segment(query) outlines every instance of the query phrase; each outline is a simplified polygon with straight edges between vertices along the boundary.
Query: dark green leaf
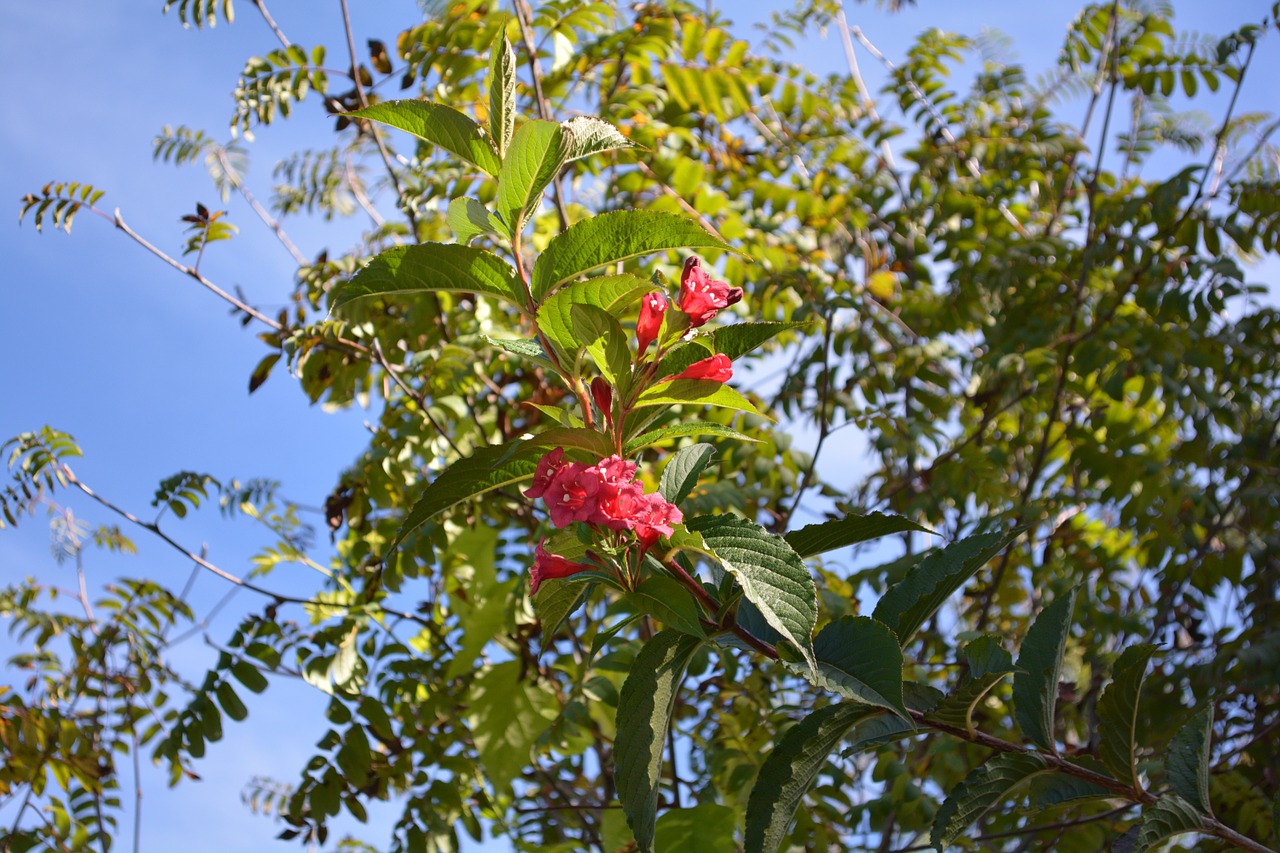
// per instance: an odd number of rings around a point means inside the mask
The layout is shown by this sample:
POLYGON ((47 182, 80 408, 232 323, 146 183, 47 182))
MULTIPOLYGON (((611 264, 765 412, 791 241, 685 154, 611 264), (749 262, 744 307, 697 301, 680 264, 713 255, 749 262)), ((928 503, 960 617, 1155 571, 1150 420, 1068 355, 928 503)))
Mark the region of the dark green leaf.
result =
POLYGON ((375 296, 402 296, 431 291, 449 291, 483 293, 498 297, 523 309, 526 302, 523 287, 511 267, 492 253, 459 244, 425 243, 417 245, 395 247, 379 254, 339 289, 333 303, 333 309, 337 310, 355 300, 375 296))
POLYGON ((812 713, 786 731, 760 768, 747 805, 745 853, 775 853, 785 838, 788 826, 796 809, 834 749, 854 725, 876 711, 864 705, 853 703, 841 703, 828 706, 812 713))
POLYGON ((890 710, 909 721, 902 697, 902 652, 896 638, 887 627, 866 616, 845 616, 828 624, 814 641, 814 651, 818 664, 815 684, 857 702, 890 710))
POLYGON ((1114 798, 1116 793, 1085 780, 1059 773, 1039 777, 1033 781, 1031 793, 1032 802, 1037 808, 1046 809, 1057 805, 1080 800, 1114 798))
POLYGON ((1015 537, 1019 531, 1004 534, 992 533, 973 536, 952 544, 933 553, 912 568, 901 582, 891 587, 879 601, 874 612, 874 618, 888 626, 904 646, 952 593, 957 590, 993 557, 1002 551, 1015 537))
POLYGON ((558 578, 551 578, 542 582, 537 593, 532 599, 535 614, 542 627, 542 649, 545 650, 564 621, 586 598, 593 585, 568 581, 558 578))
POLYGON ((865 515, 848 515, 843 518, 807 526, 785 534, 785 538, 797 553, 804 558, 895 533, 912 532, 934 533, 926 528, 904 517, 875 512, 865 515))
POLYGON ((681 422, 650 431, 628 441, 624 446, 624 455, 631 455, 644 448, 681 437, 693 435, 704 435, 755 443, 757 440, 726 426, 707 422, 681 422))
POLYGON ((1178 730, 1170 744, 1165 761, 1165 769, 1168 781, 1174 792, 1205 815, 1212 815, 1212 810, 1209 795, 1210 750, 1212 733, 1213 703, 1209 701, 1178 730))
POLYGON ((531 277, 531 286, 536 302, 540 302, 560 286, 590 271, 643 255, 675 248, 705 248, 728 249, 728 246, 692 221, 673 214, 636 210, 629 210, 600 214, 580 221, 552 239, 535 264, 531 277))
POLYGON ((1171 794, 1160 797, 1154 806, 1144 809, 1136 841, 1131 853, 1145 853, 1160 848, 1163 842, 1174 836, 1200 830, 1203 826, 1201 817, 1195 808, 1178 796, 1171 794))
POLYGON ((975 769, 953 790, 936 815, 933 826, 932 842, 939 851, 944 850, 975 821, 991 808, 1008 797, 1012 792, 1031 777, 1046 770, 1047 766, 1043 758, 1033 753, 1012 752, 999 754, 987 760, 985 764, 975 769))
POLYGON ((347 114, 348 116, 372 120, 400 129, 440 147, 493 176, 499 175, 501 162, 492 142, 476 122, 453 108, 427 101, 415 100, 399 100, 379 103, 347 114))
POLYGON ((505 445, 480 447, 470 456, 458 460, 441 473, 427 486, 403 523, 388 551, 394 551, 406 537, 437 514, 463 501, 489 491, 532 477, 537 464, 538 448, 524 448, 521 441, 505 445))
POLYGON ((722 353, 733 361, 781 333, 810 326, 810 323, 774 322, 754 323, 738 323, 717 328, 710 332, 699 335, 697 339, 674 349, 663 358, 656 375, 660 377, 678 374, 695 362, 707 357, 708 353, 722 353))
POLYGON ((242 721, 247 717, 248 712, 229 681, 223 680, 218 685, 215 692, 219 703, 229 718, 237 722, 242 721))
POLYGON ((932 720, 973 733, 972 713, 977 704, 1007 675, 1014 672, 1012 657, 1001 645, 997 638, 985 635, 975 639, 965 646, 962 653, 968 665, 968 675, 930 714, 932 720))
POLYGON ((1149 660, 1157 647, 1152 644, 1140 644, 1125 649, 1117 659, 1112 672, 1112 681, 1104 690, 1097 704, 1100 737, 1099 754, 1104 764, 1116 779, 1128 785, 1140 786, 1135 759, 1137 711, 1141 688, 1145 677, 1149 660))
POLYGON ((1070 622, 1078 588, 1073 588, 1066 594, 1061 596, 1042 610, 1029 629, 1021 645, 1017 662, 1019 671, 1014 675, 1013 698, 1016 718, 1025 737, 1044 750, 1053 750, 1055 709, 1062 662, 1070 627, 1070 622))
POLYGON ((769 624, 801 651, 811 671, 817 672, 811 637, 817 620, 817 601, 815 584, 804 563, 781 537, 769 533, 755 523, 743 518, 723 515, 693 518, 686 521, 687 529, 701 534, 706 545, 722 565, 740 584, 746 598, 756 606, 769 624))
POLYGON ((651 853, 654 849, 655 826, 664 747, 677 690, 690 659, 701 643, 699 639, 674 630, 664 630, 646 643, 634 661, 620 694, 614 747, 615 775, 618 796, 641 853, 651 853))
POLYGON ((242 684, 254 693, 261 693, 268 687, 268 681, 261 671, 246 661, 242 659, 237 661, 230 667, 231 674, 242 684))
POLYGON ((592 462, 614 454, 614 447, 608 436, 597 430, 585 428, 566 428, 556 427, 537 434, 526 440, 522 446, 532 448, 559 448, 567 450, 577 449, 582 451, 592 458, 592 462))
POLYGON ((710 445, 701 443, 683 447, 671 456, 663 470, 660 482, 659 491, 668 502, 679 505, 697 484, 700 475, 710 461, 716 450, 710 445))
POLYGON ((650 614, 665 626, 696 637, 705 637, 705 632, 699 621, 701 613, 690 592, 670 576, 653 575, 642 581, 633 594, 633 598, 650 614))

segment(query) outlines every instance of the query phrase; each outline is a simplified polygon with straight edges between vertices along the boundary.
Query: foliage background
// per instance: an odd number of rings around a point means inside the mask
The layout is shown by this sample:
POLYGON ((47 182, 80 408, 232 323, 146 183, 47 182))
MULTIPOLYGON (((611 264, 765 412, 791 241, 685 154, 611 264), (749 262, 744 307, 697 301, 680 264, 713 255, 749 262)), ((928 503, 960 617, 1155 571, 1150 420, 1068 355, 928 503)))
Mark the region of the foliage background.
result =
MULTIPOLYGON (((35 240, 28 230, 4 229, 0 241, 11 264, 4 287, 8 357, 0 368, 8 401, 0 410, 0 433, 6 436, 47 421, 69 431, 87 447, 88 459, 77 467, 86 481, 107 484, 125 505, 144 506, 159 478, 182 468, 281 479, 287 494, 303 503, 318 503, 332 486, 333 474, 364 446, 363 412, 316 416, 293 384, 277 376, 246 402, 243 381, 263 352, 251 335, 239 334, 210 297, 158 266, 99 223, 81 219, 72 242, 55 233, 35 240)), ((22 164, 0 176, 0 197, 14 199, 49 179, 80 177, 108 190, 107 205, 119 205, 140 232, 178 244, 178 218, 195 198, 220 207, 199 169, 174 170, 151 164, 149 140, 162 123, 183 123, 221 133, 228 111, 227 90, 246 56, 272 46, 248 7, 237 25, 200 33, 179 31, 177 22, 143 6, 110 10, 78 3, 75 15, 28 3, 8 12, 18 21, 0 33, 0 46, 15 99, 0 142, 4 162, 22 164)), ((309 690, 281 684, 251 705, 251 725, 228 727, 228 739, 202 768, 208 784, 153 795, 148 830, 161 848, 160 801, 171 814, 203 814, 218 828, 248 825, 240 840, 208 838, 210 850, 261 838, 266 827, 245 819, 237 794, 246 776, 260 771, 286 779, 305 759, 315 734, 307 733, 290 753, 278 733, 294 730, 319 707, 309 690), (251 764, 270 755, 271 767, 251 764)), ((855 16, 884 51, 900 58, 910 35, 932 25, 973 33, 977 24, 993 22, 1012 34, 1016 51, 1027 59, 1055 51, 1061 29, 1027 4, 969 4, 963 12, 926 5, 892 18, 863 5, 855 16)), ((207 268, 216 279, 222 263, 258 304, 278 303, 294 270, 288 258, 233 197, 228 206, 244 230, 234 244, 235 262, 211 249, 207 268)), ((259 135, 251 176, 264 181, 276 154, 308 145, 329 126, 311 104, 295 119, 259 135)), ((241 564, 258 546, 254 536, 209 514, 186 523, 185 541, 209 540, 221 564, 241 564)), ((0 538, 2 579, 51 570, 39 524, 0 538)), ((306 13, 301 2, 272 7, 298 43, 337 43, 333 21, 306 13)), ((412 3, 354 8, 361 33, 390 39, 418 12, 412 3)), ((155 564, 175 584, 187 568, 142 540, 142 554, 123 562, 98 556, 93 570, 109 576, 155 564)), ((834 38, 814 39, 796 49, 813 71, 839 71, 844 63, 834 38)), ((290 233, 309 248, 349 239, 343 225, 310 221, 290 233)), ((1213 32, 1221 22, 1197 3, 1178 10, 1179 25, 1213 32)), ((178 665, 199 670, 211 657, 197 640, 186 644, 178 665)), ((1275 51, 1261 51, 1252 74, 1257 81, 1280 75, 1275 51)), ((1274 109, 1266 87, 1246 88, 1242 109, 1274 109)), ((201 580, 197 597, 211 603, 222 592, 212 580, 201 580)), ((874 91, 881 71, 864 54, 862 66, 874 91)), ((1279 281, 1273 260, 1250 278, 1279 281)), ((237 601, 211 633, 225 635, 237 601)), ((1062 26, 1075 13, 1074 4, 1059 4, 1062 26)), ((831 471, 847 470, 833 451, 831 471)))

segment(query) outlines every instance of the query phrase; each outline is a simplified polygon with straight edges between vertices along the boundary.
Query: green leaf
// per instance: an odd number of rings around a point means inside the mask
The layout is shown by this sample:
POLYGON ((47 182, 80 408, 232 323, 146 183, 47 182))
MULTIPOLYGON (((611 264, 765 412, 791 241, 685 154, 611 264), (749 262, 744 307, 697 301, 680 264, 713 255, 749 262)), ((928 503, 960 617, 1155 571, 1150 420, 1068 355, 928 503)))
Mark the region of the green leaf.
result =
POLYGON ((540 302, 562 285, 590 271, 622 261, 651 253, 680 248, 704 248, 729 249, 727 245, 692 221, 673 214, 636 210, 628 210, 600 214, 580 221, 552 239, 534 265, 530 281, 535 302, 540 302))
POLYGON ((748 399, 726 384, 704 379, 679 379, 660 383, 645 390, 638 398, 633 408, 674 405, 704 405, 743 411, 763 415, 748 399))
POLYGON ((889 710, 906 720, 910 719, 903 704, 902 689, 902 652, 896 638, 887 627, 866 616, 845 616, 826 625, 814 641, 814 651, 817 662, 817 677, 811 679, 815 685, 839 694, 855 702, 889 710))
POLYGON ((697 638, 674 630, 663 630, 648 641, 635 659, 620 694, 616 725, 617 732, 614 745, 615 775, 618 796, 641 853, 650 853, 654 850, 655 824, 664 747, 677 690, 690 659, 702 642, 697 638))
POLYGON ((523 287, 511 267, 492 253, 460 244, 424 243, 410 246, 398 246, 378 254, 339 289, 332 305, 335 311, 356 300, 374 296, 401 296, 431 291, 447 291, 485 293, 505 300, 524 310, 526 300, 523 287))
POLYGON ((1113 668, 1111 683, 1105 688, 1097 704, 1100 737, 1099 754, 1103 763, 1115 778, 1127 785, 1140 786, 1135 759, 1137 711, 1141 687, 1145 677, 1149 660, 1157 647, 1152 644, 1139 644, 1125 649, 1118 658, 1113 668))
POLYGON ((811 637, 817 620, 817 597, 814 582, 805 564, 781 537, 771 534, 755 523, 739 517, 723 515, 697 517, 685 521, 687 529, 701 534, 706 545, 722 565, 741 585, 744 596, 758 608, 768 624, 799 649, 812 672, 817 669, 811 637))
POLYGON ((1169 746, 1165 761, 1166 776, 1173 791, 1205 815, 1213 815, 1209 795, 1210 750, 1212 733, 1213 711, 1212 701, 1208 701, 1175 734, 1169 746))
POLYGON ((441 556, 450 578, 467 578, 458 588, 465 590, 465 598, 458 596, 459 601, 451 601, 451 609, 458 618, 458 627, 463 631, 455 653, 446 666, 445 679, 473 673, 475 662, 489 642, 502 634, 507 618, 507 609, 518 581, 514 579, 498 582, 496 556, 499 543, 498 530, 490 525, 464 529, 453 536, 447 553, 441 556))
POLYGON ((854 725, 877 712, 868 706, 855 703, 838 703, 815 711, 787 730, 761 766, 747 803, 745 853, 775 853, 786 837, 788 827, 796 809, 835 748, 854 725))
POLYGON ((973 823, 991 808, 1008 797, 1017 788, 1030 778, 1048 769, 1043 757, 1033 753, 1011 752, 997 755, 987 760, 985 764, 975 769, 954 789, 938 811, 933 824, 932 843, 940 851, 944 850, 973 823))
POLYGON ((506 152, 513 136, 516 114, 516 57, 504 30, 490 47, 489 94, 489 129, 500 156, 506 152))
POLYGON ((721 353, 734 360, 748 353, 782 332, 805 327, 811 323, 777 322, 761 322, 757 323, 738 323, 717 328, 708 333, 701 334, 692 341, 674 349, 663 358, 656 373, 660 377, 678 374, 695 362, 707 357, 708 353, 721 353))
POLYGON ((730 807, 713 803, 704 803, 691 808, 667 810, 656 822, 655 849, 662 851, 679 851, 683 853, 722 853, 735 847, 733 838, 736 824, 736 812, 730 807))
POLYGON ((222 680, 217 686, 215 693, 219 703, 229 718, 237 722, 242 721, 247 717, 248 711, 228 680, 222 680))
POLYGON ((572 312, 575 305, 590 305, 601 309, 616 318, 625 312, 646 293, 654 289, 652 284, 635 276, 622 274, 595 278, 573 283, 559 290, 539 306, 537 313, 538 326, 554 347, 560 351, 563 361, 569 364, 575 363, 583 347, 574 329, 572 312))
POLYGON ((530 360, 547 367, 552 366, 545 352, 536 340, 522 339, 498 339, 483 334, 481 338, 490 345, 516 356, 530 360))
POLYGON ((438 475, 426 488, 405 519, 389 549, 388 554, 395 550, 406 537, 436 515, 463 501, 492 490, 532 477, 537 465, 537 448, 527 448, 518 440, 506 445, 484 446, 474 451, 472 455, 458 460, 438 475))
POLYGON ((499 175, 502 163, 492 141, 475 121, 453 108, 428 101, 414 100, 385 101, 346 115, 376 121, 404 131, 433 144, 476 166, 491 176, 499 175))
POLYGON ((1130 853, 1147 853, 1160 847, 1165 840, 1178 835, 1200 830, 1203 826, 1201 817, 1191 805, 1175 794, 1169 794, 1159 798, 1155 805, 1144 810, 1138 833, 1136 842, 1130 853))
POLYGON ((481 235, 498 232, 499 228, 488 209, 479 201, 471 198, 459 197, 451 200, 447 209, 446 220, 458 243, 465 245, 481 235))
POLYGON ((523 661, 511 660, 492 666, 480 674, 471 685, 467 699, 468 714, 467 719, 478 754, 490 780, 499 792, 503 792, 531 761, 531 749, 559 713, 559 705, 554 695, 542 685, 522 677, 523 661))
POLYGON ((268 687, 268 681, 260 670, 245 660, 239 659, 230 667, 231 674, 242 684, 253 693, 261 693, 268 687))
POLYGON ((576 337, 584 346, 599 371, 610 384, 616 386, 620 379, 630 375, 631 355, 625 334, 617 320, 605 310, 591 305, 580 304, 572 306, 570 313, 576 337))
POLYGON ((584 158, 593 154, 614 150, 637 148, 643 147, 625 137, 612 123, 598 117, 583 115, 562 122, 562 128, 569 133, 569 140, 567 162, 584 158))
POLYGON ((659 490, 662 496, 669 502, 677 505, 686 498, 697 484, 700 475, 715 453, 714 447, 708 444, 700 443, 681 448, 672 455, 664 468, 661 476, 659 490))
POLYGON ((624 455, 629 456, 644 448, 681 437, 693 435, 704 435, 755 443, 759 441, 722 424, 706 422, 682 422, 650 431, 628 441, 624 446, 624 455))
POLYGON ((972 536, 934 552, 909 570, 903 580, 889 589, 877 604, 873 616, 894 631, 904 646, 952 593, 957 590, 985 564, 1008 545, 1020 531, 1005 533, 992 533, 972 536))
POLYGON ((968 675, 930 714, 931 719, 974 734, 975 728, 972 721, 973 710, 994 687, 1008 675, 1015 671, 1011 655, 1001 645, 996 637, 984 635, 973 640, 963 648, 962 653, 968 665, 968 675))
POLYGON ((1083 800, 1113 798, 1116 796, 1114 792, 1085 780, 1059 773, 1040 777, 1033 781, 1031 795, 1033 805, 1037 808, 1044 809, 1070 802, 1083 800))
POLYGON ((904 517, 876 512, 865 515, 848 515, 843 518, 807 526, 787 533, 784 537, 796 552, 804 558, 888 535, 905 532, 936 533, 904 517))
POLYGON ((353 787, 362 787, 368 783, 371 766, 371 755, 370 744, 363 728, 359 725, 352 725, 347 731, 335 756, 335 762, 346 778, 353 787))
POLYGON ((586 598, 593 585, 569 581, 559 578, 551 578, 542 582, 536 595, 532 597, 533 609, 543 630, 541 647, 544 651, 564 621, 586 598))
POLYGON ((1069 592, 1045 607, 1029 628, 1020 648, 1017 663, 1020 671, 1015 674, 1013 685, 1013 699, 1016 718, 1025 737, 1043 749, 1052 751, 1055 711, 1062 661, 1069 633, 1071 617, 1078 588, 1072 588, 1069 592))
POLYGON ((614 454, 614 447, 608 436, 594 429, 582 428, 552 428, 535 435, 525 441, 523 447, 538 448, 561 448, 567 450, 577 449, 582 451, 591 457, 593 462, 614 454))
POLYGON ((522 125, 515 133, 502 161, 498 176, 498 185, 495 203, 497 214, 504 224, 505 235, 513 239, 522 231, 529 214, 536 210, 546 189, 564 164, 566 156, 564 133, 558 123, 540 120, 531 120, 522 125))
POLYGON ((696 637, 705 638, 706 634, 699 621, 701 613, 690 592, 674 579, 664 575, 652 575, 641 582, 632 595, 643 608, 667 627, 696 637))
POLYGON ((921 731, 911 723, 893 714, 880 713, 857 726, 850 738, 850 745, 841 751, 842 757, 849 757, 871 748, 880 746, 917 733, 921 731))

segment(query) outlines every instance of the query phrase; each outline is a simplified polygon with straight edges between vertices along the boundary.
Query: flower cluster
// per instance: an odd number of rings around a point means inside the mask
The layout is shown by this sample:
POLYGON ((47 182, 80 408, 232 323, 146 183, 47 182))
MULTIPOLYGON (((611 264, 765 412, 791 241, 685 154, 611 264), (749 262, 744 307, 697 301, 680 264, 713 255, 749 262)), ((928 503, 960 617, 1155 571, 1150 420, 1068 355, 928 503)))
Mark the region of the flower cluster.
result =
POLYGON ((680 510, 657 493, 645 494, 642 484, 635 482, 636 464, 615 455, 590 466, 566 460, 563 449, 557 448, 540 459, 532 484, 523 494, 532 498, 542 497, 548 507, 553 525, 560 529, 576 522, 584 522, 608 529, 632 531, 646 551, 660 538, 673 532, 671 525, 683 520, 680 510))

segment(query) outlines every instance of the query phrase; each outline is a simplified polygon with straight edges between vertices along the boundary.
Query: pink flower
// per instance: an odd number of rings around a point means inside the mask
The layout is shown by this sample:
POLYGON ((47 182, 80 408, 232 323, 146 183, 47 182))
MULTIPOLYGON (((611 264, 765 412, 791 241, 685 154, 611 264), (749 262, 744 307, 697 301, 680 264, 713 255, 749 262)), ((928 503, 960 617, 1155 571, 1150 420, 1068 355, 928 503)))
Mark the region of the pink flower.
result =
POLYGON ((690 326, 694 328, 701 326, 714 317, 719 310, 734 304, 742 299, 743 293, 741 288, 731 287, 725 282, 714 280, 702 269, 700 258, 691 255, 685 262, 682 274, 679 301, 679 308, 690 317, 690 326))
POLYGON ((709 380, 722 383, 728 381, 732 376, 732 368, 730 359, 725 354, 717 354, 708 358, 695 362, 674 378, 679 379, 709 380))
POLYGON ((566 464, 564 460, 564 452, 562 448, 556 448, 544 456, 537 465, 532 484, 523 492, 527 497, 536 498, 543 496, 553 479, 566 464))
POLYGON ((658 292, 646 294, 642 300, 641 310, 636 326, 636 333, 639 353, 643 355, 648 346, 658 337, 667 307, 666 299, 658 292))
POLYGON ((628 530, 634 528, 634 519, 644 506, 645 496, 642 484, 633 482, 616 484, 607 484, 603 489, 595 511, 590 518, 590 522, 615 530, 628 530))
POLYGON ((546 489, 544 496, 553 526, 563 528, 575 522, 587 521, 596 509, 598 495, 603 479, 599 470, 593 466, 589 468, 580 463, 570 462, 557 472, 546 489))
POLYGON ((542 581, 553 578, 564 578, 585 570, 590 569, 589 565, 571 561, 561 556, 546 551, 544 547, 545 536, 536 547, 535 556, 535 561, 531 569, 531 595, 537 593, 542 581))
POLYGON ((682 513, 675 505, 668 502, 658 493, 644 495, 644 504, 633 516, 633 529, 641 543, 642 547, 646 551, 654 545, 661 536, 670 536, 673 531, 671 525, 682 521, 682 513))
POLYGON ((635 462, 624 460, 620 456, 614 455, 601 460, 595 467, 600 471, 603 482, 613 485, 619 485, 631 482, 636 475, 638 466, 635 462))

